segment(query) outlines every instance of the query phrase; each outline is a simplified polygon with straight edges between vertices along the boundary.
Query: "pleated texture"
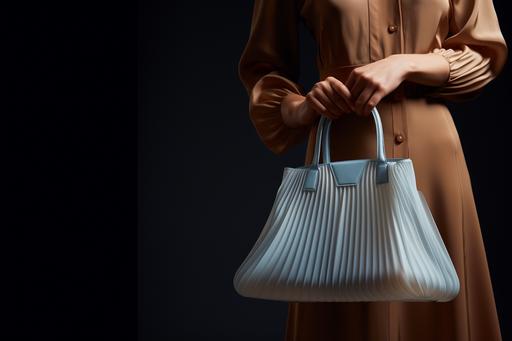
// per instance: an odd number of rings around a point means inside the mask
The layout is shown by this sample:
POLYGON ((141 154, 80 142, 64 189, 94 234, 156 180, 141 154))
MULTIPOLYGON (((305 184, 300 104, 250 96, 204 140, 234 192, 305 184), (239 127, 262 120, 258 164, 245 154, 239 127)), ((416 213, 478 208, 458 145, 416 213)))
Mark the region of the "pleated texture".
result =
POLYGON ((317 190, 313 192, 303 190, 303 184, 307 171, 306 167, 293 168, 286 167, 269 216, 254 246, 236 272, 233 281, 236 291, 243 296, 264 299, 299 302, 368 301, 449 301, 459 293, 459 282, 455 269, 422 193, 417 190, 412 160, 407 159, 388 163, 389 183, 376 185, 375 179, 376 161, 371 159, 363 172, 359 185, 337 186, 328 164, 320 164, 317 190))

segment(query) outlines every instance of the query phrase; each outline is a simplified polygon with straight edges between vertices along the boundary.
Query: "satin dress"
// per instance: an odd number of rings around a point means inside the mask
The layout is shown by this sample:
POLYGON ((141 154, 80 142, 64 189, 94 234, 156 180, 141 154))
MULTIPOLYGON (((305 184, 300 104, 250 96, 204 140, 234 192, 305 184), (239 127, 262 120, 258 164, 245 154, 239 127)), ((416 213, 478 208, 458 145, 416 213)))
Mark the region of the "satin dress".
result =
MULTIPOLYGON (((459 294, 451 302, 289 302, 284 341, 502 341, 490 275, 469 175, 459 136, 446 102, 475 100, 486 85, 500 73, 507 59, 508 49, 500 28, 492 0, 255 0, 249 37, 238 64, 238 74, 249 96, 249 116, 263 144, 276 155, 281 155, 297 144, 307 140, 305 164, 311 164, 318 120, 310 126, 292 128, 284 124, 279 106, 286 95, 293 93, 304 95, 308 93, 299 82, 299 25, 302 20, 317 42, 316 66, 322 81, 329 75, 345 81, 353 68, 396 54, 409 53, 435 53, 445 57, 450 67, 449 76, 442 86, 427 86, 406 81, 376 104, 382 119, 387 157, 411 158, 413 162, 418 189, 423 192, 457 272, 461 284, 459 294)), ((331 157, 333 161, 376 157, 375 128, 372 117, 359 116, 352 113, 333 121, 331 129, 331 157)))

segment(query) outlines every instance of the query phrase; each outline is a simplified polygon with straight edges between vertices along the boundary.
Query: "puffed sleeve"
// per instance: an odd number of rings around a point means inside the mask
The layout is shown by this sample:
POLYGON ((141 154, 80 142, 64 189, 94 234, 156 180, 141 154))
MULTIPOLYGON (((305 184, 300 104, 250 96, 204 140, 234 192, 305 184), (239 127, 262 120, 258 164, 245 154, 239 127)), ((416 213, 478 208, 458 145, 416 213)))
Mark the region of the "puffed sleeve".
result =
POLYGON ((297 0, 255 0, 249 37, 238 64, 238 71, 239 77, 247 91, 249 98, 249 116, 262 142, 274 153, 279 155, 284 153, 294 146, 305 140, 309 132, 309 126, 293 127, 287 126, 282 119, 281 112, 281 103, 285 96, 291 93, 295 93, 305 96, 304 88, 298 83, 300 65, 299 60, 299 11, 297 5, 297 0))
POLYGON ((500 28, 498 20, 492 0, 451 0, 451 13, 449 34, 440 48, 434 48, 430 53, 436 53, 446 58, 449 64, 450 70, 449 75, 445 83, 439 87, 435 87, 429 95, 433 97, 439 97, 458 102, 474 99, 483 90, 484 86, 494 79, 501 71, 507 59, 508 49, 500 28))

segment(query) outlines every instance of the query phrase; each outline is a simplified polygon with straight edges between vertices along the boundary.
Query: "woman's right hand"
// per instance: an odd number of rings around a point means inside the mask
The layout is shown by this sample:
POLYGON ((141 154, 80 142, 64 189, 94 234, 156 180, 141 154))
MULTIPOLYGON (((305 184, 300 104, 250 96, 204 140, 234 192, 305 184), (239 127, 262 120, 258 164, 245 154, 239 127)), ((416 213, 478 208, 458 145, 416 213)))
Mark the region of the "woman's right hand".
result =
POLYGON ((293 94, 288 95, 283 101, 282 106, 282 112, 283 118, 286 124, 292 127, 311 125, 317 119, 318 115, 323 115, 334 120, 347 113, 354 112, 354 105, 351 99, 351 94, 347 87, 339 80, 335 77, 329 76, 325 80, 315 83, 311 90, 304 96, 293 94))
POLYGON ((311 90, 305 97, 305 101, 310 109, 314 111, 318 114, 324 115, 334 120, 344 114, 349 113, 354 111, 355 105, 352 103, 351 94, 349 90, 341 81, 334 77, 328 76, 325 80, 315 83, 311 90))

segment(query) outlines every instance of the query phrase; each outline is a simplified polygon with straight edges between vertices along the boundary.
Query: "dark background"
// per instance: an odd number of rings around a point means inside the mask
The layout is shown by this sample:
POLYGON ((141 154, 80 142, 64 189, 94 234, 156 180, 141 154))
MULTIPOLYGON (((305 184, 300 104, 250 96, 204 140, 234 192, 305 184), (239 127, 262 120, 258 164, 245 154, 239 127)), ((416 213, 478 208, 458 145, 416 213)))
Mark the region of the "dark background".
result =
MULTIPOLYGON (((284 166, 303 165, 305 142, 279 158, 263 146, 248 118, 248 97, 237 76, 237 64, 249 32, 252 2, 158 1, 107 3, 78 1, 65 3, 46 3, 31 7, 20 5, 11 18, 8 55, 12 57, 10 85, 14 107, 9 113, 5 131, 14 132, 8 141, 15 168, 13 201, 22 209, 15 212, 15 248, 16 300, 21 324, 15 329, 19 340, 47 338, 67 340, 153 340, 283 340, 287 304, 243 298, 232 287, 232 276, 254 243, 269 212, 284 166)), ((508 219, 509 167, 505 164, 510 149, 507 100, 510 69, 507 65, 501 75, 487 87, 477 101, 449 105, 461 137, 473 184, 504 340, 512 339, 508 247, 511 234, 508 219)), ((314 57, 316 47, 309 33, 301 26, 302 72, 301 81, 307 89, 317 80, 314 57)), ((504 0, 494 2, 507 42, 511 31, 504 0)))

